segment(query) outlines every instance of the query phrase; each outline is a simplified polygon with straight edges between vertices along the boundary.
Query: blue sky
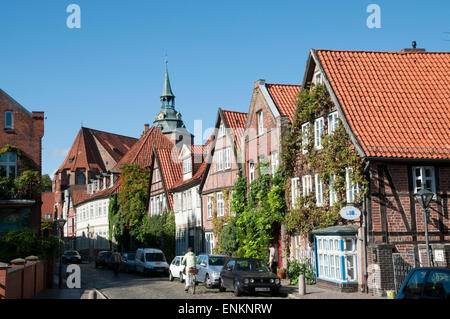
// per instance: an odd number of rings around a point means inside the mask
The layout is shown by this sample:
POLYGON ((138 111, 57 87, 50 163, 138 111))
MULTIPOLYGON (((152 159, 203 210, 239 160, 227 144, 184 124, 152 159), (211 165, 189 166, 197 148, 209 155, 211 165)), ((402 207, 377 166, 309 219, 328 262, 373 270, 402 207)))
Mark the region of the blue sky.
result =
POLYGON ((410 46, 413 40, 428 51, 450 51, 450 1, 377 1, 300 1, 229 1, 75 0, 68 1, 62 0, 0 0, 0 87, 30 111, 44 111, 46 116, 43 144, 43 174, 50 174, 59 167, 81 126, 139 138, 145 123, 152 123, 160 107, 159 98, 163 86, 164 58, 167 53, 172 88, 176 97, 176 107, 182 114, 186 125, 193 133, 195 120, 203 120, 203 128, 213 127, 218 107, 247 112, 254 81, 265 78, 267 82, 297 84, 301 82, 310 48, 396 51, 410 46), (81 7, 81 29, 68 29, 66 8, 73 2, 81 7), (378 4, 381 9, 381 29, 369 29, 366 25, 368 4, 378 4))

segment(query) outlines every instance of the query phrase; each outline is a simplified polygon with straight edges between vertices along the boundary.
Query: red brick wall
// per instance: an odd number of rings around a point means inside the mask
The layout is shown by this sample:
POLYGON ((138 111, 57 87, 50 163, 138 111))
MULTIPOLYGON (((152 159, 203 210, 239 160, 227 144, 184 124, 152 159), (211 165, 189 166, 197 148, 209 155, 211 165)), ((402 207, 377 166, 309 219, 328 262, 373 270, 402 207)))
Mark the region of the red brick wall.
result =
POLYGON ((436 201, 432 202, 429 208, 430 214, 428 225, 429 242, 433 253, 434 249, 443 249, 446 261, 435 265, 450 267, 450 238, 449 201, 448 196, 449 190, 450 168, 447 164, 431 163, 407 163, 377 162, 370 165, 371 179, 368 206, 368 267, 375 267, 380 270, 377 274, 378 285, 373 291, 377 294, 384 294, 386 290, 394 289, 394 270, 392 264, 392 253, 399 253, 404 261, 413 267, 426 266, 427 262, 425 247, 425 234, 424 213, 422 207, 416 203, 413 196, 414 192, 412 178, 412 166, 434 166, 437 197, 436 201))
MULTIPOLYGON (((44 112, 35 112, 29 113, 14 100, 0 89, 0 149, 8 144, 15 146, 25 153, 36 165, 40 176, 42 164, 42 148, 41 141, 44 134, 44 112), (13 111, 13 129, 5 129, 5 111, 13 111)), ((39 199, 32 209, 30 224, 32 230, 39 231, 40 227, 41 203, 39 199)))

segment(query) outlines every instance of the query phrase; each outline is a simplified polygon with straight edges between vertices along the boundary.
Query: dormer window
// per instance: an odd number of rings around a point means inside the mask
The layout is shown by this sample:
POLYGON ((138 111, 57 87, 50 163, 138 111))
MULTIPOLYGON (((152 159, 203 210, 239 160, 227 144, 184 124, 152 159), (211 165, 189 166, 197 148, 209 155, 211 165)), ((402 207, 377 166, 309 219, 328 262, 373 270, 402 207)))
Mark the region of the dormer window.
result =
POLYGON ((5 114, 5 128, 8 129, 12 129, 13 127, 13 112, 11 111, 6 111, 5 114))

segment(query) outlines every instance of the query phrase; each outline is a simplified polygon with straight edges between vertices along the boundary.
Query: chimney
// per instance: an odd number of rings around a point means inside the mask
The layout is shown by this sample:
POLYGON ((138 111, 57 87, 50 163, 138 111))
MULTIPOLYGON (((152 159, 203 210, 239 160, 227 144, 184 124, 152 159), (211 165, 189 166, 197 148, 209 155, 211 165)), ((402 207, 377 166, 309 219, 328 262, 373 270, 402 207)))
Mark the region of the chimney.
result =
POLYGON ((406 48, 401 51, 402 52, 414 53, 415 52, 423 52, 427 51, 423 48, 416 48, 417 44, 416 41, 412 41, 412 48, 406 48))
POLYGON ((149 124, 147 123, 145 124, 144 125, 144 131, 142 133, 141 137, 145 135, 149 129, 149 124))

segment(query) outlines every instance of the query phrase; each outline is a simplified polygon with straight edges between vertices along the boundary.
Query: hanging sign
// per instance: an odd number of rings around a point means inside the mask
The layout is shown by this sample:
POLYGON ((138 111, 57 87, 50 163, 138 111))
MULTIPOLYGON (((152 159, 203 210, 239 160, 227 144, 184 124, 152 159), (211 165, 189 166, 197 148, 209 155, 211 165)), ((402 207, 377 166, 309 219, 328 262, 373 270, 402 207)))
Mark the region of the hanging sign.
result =
POLYGON ((343 207, 340 211, 340 216, 345 219, 349 220, 353 220, 358 218, 361 216, 361 212, 358 208, 351 206, 345 206, 347 207, 343 207))

